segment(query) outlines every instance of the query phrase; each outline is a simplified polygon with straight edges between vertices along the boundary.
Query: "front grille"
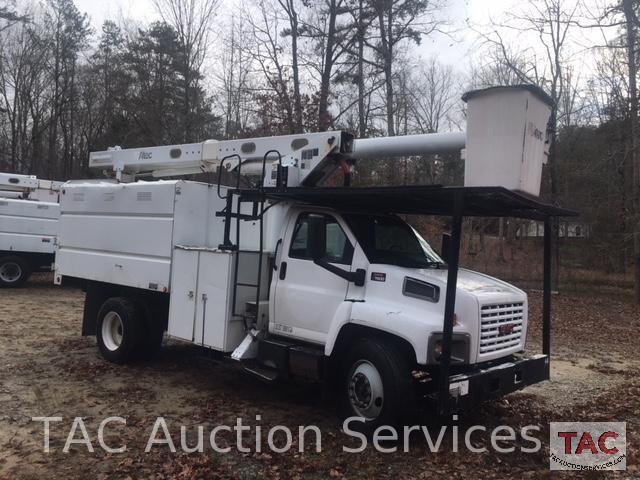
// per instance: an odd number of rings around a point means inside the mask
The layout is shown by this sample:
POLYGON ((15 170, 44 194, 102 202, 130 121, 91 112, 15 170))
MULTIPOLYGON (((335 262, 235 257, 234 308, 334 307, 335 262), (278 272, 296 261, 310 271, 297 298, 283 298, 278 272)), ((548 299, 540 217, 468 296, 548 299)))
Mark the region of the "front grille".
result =
POLYGON ((481 316, 480 355, 492 354, 510 349, 520 344, 524 325, 524 302, 516 302, 514 303, 507 303, 483 305, 481 308, 481 316))

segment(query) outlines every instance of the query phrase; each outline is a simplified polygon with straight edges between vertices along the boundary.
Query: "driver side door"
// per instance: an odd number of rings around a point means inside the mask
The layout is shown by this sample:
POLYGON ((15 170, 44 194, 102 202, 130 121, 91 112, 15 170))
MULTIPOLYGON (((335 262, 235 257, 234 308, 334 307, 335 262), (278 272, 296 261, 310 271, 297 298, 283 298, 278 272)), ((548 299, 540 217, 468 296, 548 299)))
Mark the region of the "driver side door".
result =
POLYGON ((353 243, 336 217, 325 213, 303 212, 297 215, 293 228, 289 229, 283 243, 281 259, 276 274, 276 285, 274 291, 274 321, 270 325, 270 331, 275 334, 293 337, 317 343, 324 344, 332 320, 336 311, 347 295, 348 281, 315 264, 313 259, 310 234, 310 217, 321 217, 323 252, 322 260, 345 270, 350 270, 354 250, 353 243))

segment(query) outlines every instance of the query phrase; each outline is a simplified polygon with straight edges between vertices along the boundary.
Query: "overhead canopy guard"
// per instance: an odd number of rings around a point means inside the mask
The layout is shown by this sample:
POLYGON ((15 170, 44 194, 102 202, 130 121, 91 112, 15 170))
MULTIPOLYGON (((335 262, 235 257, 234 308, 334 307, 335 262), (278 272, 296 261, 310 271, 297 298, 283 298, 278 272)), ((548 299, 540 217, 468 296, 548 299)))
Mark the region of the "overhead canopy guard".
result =
POLYGON ((264 189, 265 197, 274 200, 291 200, 340 210, 385 213, 452 216, 456 213, 456 202, 462 201, 462 211, 458 213, 462 216, 507 217, 541 220, 551 217, 568 216, 576 216, 576 212, 560 208, 502 187, 487 187, 393 186, 395 187, 335 188, 288 188, 282 192, 276 189, 264 189))

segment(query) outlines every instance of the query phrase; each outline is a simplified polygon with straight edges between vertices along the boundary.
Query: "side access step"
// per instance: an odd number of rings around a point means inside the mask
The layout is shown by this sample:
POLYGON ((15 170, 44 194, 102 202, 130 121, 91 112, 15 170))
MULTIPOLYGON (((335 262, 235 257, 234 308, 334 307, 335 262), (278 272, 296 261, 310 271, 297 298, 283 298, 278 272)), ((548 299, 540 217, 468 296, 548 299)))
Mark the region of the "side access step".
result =
POLYGON ((267 382, 272 382, 278 379, 280 376, 277 370, 259 364, 255 362, 248 362, 244 365, 243 370, 259 379, 259 380, 267 382))
POLYGON ((321 380, 325 369, 324 360, 324 349, 308 345, 302 345, 280 338, 256 339, 248 335, 245 339, 247 343, 251 341, 252 346, 257 346, 256 357, 241 360, 242 355, 234 353, 234 358, 241 361, 245 371, 265 381, 273 381, 279 378, 286 379, 292 377, 300 377, 309 380, 321 380))

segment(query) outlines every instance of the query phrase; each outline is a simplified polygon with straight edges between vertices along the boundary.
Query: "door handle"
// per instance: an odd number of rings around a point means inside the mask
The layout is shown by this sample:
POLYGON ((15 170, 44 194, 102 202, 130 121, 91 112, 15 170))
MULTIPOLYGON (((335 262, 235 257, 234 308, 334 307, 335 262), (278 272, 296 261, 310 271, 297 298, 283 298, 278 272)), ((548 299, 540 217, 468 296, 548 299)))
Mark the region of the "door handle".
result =
POLYGON ((286 276, 287 268, 287 263, 283 261, 280 265, 279 279, 282 280, 284 280, 286 276))
POLYGON ((278 270, 277 260, 278 258, 278 252, 279 248, 282 243, 282 239, 279 239, 276 244, 274 255, 273 260, 274 258, 273 270, 276 271, 278 270))

